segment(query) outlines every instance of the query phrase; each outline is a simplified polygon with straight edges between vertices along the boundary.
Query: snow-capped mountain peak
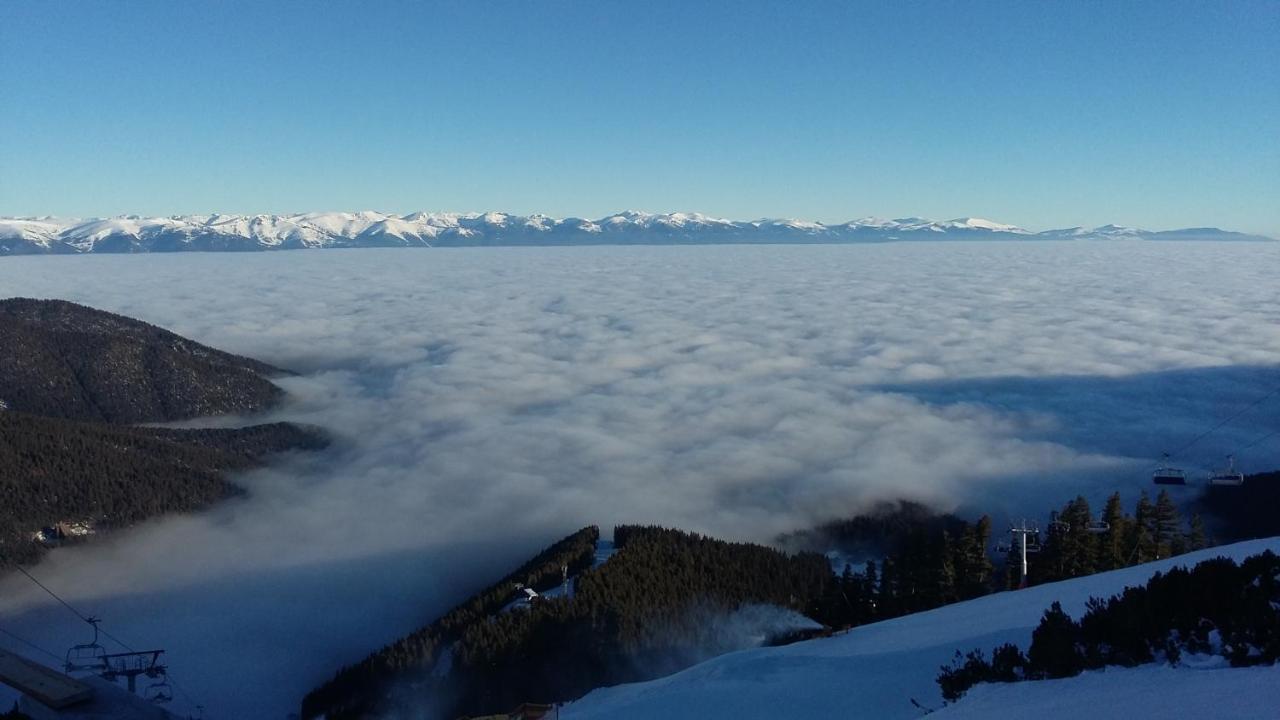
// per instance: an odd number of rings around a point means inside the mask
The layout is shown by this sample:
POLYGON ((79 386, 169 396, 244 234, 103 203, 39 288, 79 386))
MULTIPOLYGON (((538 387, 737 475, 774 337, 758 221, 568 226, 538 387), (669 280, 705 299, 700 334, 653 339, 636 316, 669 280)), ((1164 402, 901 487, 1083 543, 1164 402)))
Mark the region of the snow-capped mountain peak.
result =
POLYGON ((563 245, 617 243, 829 243, 922 240, 1270 240, 1263 237, 1208 228, 1156 231, 1114 225, 1033 232, 1014 225, 971 216, 942 221, 913 217, 893 219, 867 217, 837 225, 794 218, 772 218, 743 222, 692 212, 652 213, 630 209, 595 220, 576 218, 558 219, 542 213, 523 216, 500 212, 416 212, 400 215, 369 210, 356 212, 320 212, 244 215, 218 213, 156 217, 131 215, 91 219, 40 217, 0 218, 0 254, 131 252, 190 250, 208 251, 380 246, 517 245, 563 245))

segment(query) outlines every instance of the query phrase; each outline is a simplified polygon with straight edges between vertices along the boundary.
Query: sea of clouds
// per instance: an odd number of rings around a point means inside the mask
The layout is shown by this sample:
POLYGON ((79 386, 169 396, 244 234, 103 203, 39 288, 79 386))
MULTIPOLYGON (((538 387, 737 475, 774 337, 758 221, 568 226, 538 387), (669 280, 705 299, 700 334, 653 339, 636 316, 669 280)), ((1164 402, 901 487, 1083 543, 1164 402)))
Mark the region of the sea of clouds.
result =
MULTIPOLYGON (((1081 493, 1099 504, 1113 488, 1131 497, 1146 486, 1153 461, 1280 384, 1280 244, 1043 243, 773 246, 416 249, 0 259, 0 296, 60 297, 146 320, 202 342, 299 372, 280 381, 291 399, 269 417, 324 425, 337 441, 324 453, 290 456, 236 479, 251 493, 199 515, 164 519, 85 548, 52 553, 33 572, 124 640, 167 648, 174 674, 210 717, 282 717, 335 669, 427 620, 546 543, 586 524, 658 523, 756 542, 857 511, 880 499, 909 498, 947 509, 991 512, 999 524, 1021 514, 1038 514, 1081 493)), ((0 626, 59 653, 87 632, 21 577, 0 580, 0 626)), ((1280 424, 1280 397, 1251 409, 1184 453, 1187 467, 1211 466, 1280 424)), ((1240 454, 1246 471, 1280 467, 1280 442, 1273 439, 1240 454)))

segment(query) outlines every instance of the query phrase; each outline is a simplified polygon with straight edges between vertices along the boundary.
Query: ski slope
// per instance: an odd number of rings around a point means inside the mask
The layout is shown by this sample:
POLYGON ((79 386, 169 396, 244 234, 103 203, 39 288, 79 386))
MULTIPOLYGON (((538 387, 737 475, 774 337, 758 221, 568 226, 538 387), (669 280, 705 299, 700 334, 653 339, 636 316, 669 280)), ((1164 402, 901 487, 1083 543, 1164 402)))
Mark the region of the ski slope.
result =
MULTIPOLYGON (((938 709, 944 704, 934 679, 941 665, 948 664, 956 651, 981 648, 987 653, 999 643, 1016 642, 1025 650, 1044 610, 1056 599, 1072 617, 1079 618, 1089 597, 1114 595, 1127 586, 1143 584, 1155 572, 1220 556, 1240 559, 1270 549, 1280 553, 1280 537, 1234 544, 1089 577, 993 595, 939 609, 856 628, 842 635, 773 648, 759 648, 724 655, 661 679, 597 690, 562 710, 565 720, 645 718, 734 718, 738 720, 789 718, 918 718, 925 712, 911 702, 938 709)), ((1155 664, 1129 669, 1113 668, 1063 680, 977 687, 956 704, 940 709, 929 719, 954 720, 1026 714, 1039 720, 1161 717, 1280 718, 1280 667, 1232 669, 1211 658, 1174 667, 1155 664)))

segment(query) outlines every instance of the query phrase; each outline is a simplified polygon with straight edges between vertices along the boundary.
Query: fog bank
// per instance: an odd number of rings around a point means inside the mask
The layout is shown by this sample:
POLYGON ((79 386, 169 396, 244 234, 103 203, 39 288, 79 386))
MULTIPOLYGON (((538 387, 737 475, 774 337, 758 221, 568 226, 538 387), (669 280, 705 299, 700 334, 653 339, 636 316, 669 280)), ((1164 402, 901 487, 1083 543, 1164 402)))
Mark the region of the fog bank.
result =
MULTIPOLYGON (((1280 383, 1273 366, 1280 354, 1280 248, 1270 245, 1049 243, 1045 242, 773 247, 518 248, 7 258, 0 260, 0 296, 60 297, 146 320, 204 343, 301 372, 281 381, 291 399, 269 418, 321 424, 337 437, 328 452, 280 458, 273 466, 236 477, 251 493, 202 515, 166 519, 85 549, 53 553, 34 572, 131 643, 169 647, 176 677, 207 707, 206 717, 283 717, 309 688, 336 668, 434 615, 542 545, 586 524, 659 523, 734 539, 757 540, 855 512, 876 500, 907 498, 949 509, 976 506, 1007 514, 1087 495, 1144 488, 1152 460, 1280 383)), ((0 580, 0 625, 60 652, 85 633, 23 580, 0 580)), ((1275 427, 1280 404, 1268 402, 1196 446, 1189 461, 1208 464, 1275 427)), ((1247 471, 1280 467, 1280 442, 1258 444, 1240 458, 1247 471)))

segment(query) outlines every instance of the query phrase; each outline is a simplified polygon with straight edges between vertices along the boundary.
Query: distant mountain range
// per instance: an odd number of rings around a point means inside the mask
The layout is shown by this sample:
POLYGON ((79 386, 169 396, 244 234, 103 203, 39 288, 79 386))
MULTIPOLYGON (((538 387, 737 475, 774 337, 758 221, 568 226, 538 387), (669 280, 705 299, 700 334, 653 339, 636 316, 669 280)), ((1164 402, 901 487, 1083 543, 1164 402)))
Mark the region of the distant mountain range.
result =
POLYGON ((793 219, 735 221, 691 213, 656 214, 628 211, 599 219, 555 218, 540 214, 521 216, 502 213, 414 213, 403 215, 368 211, 267 215, 196 215, 161 217, 127 216, 89 219, 41 218, 0 218, 0 255, 201 251, 242 251, 338 247, 595 245, 614 244, 819 243, 885 242, 927 240, 1149 240, 1272 241, 1267 237, 1211 228, 1154 231, 1113 225, 1090 228, 1081 227, 1033 232, 1016 226, 975 218, 936 221, 919 218, 886 219, 866 218, 834 225, 793 219))

